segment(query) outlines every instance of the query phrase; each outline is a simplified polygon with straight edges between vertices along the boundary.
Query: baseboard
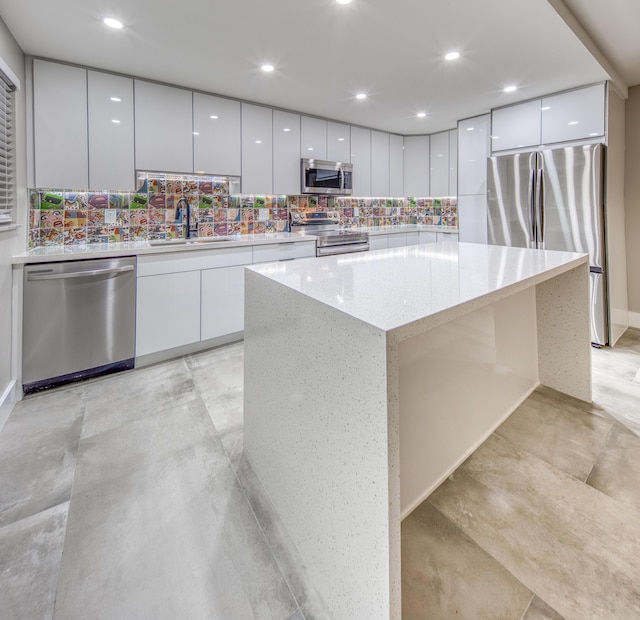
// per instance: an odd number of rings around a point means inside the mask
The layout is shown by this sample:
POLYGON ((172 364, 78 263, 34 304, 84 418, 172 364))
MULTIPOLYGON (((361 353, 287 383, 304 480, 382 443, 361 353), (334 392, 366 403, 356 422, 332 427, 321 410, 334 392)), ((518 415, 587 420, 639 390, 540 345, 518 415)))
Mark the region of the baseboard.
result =
POLYGON ((636 312, 631 312, 631 311, 627 314, 629 314, 629 326, 631 327, 640 329, 640 313, 636 312))
POLYGON ((0 398, 0 432, 13 409, 16 402, 16 381, 12 380, 9 384, 0 398))

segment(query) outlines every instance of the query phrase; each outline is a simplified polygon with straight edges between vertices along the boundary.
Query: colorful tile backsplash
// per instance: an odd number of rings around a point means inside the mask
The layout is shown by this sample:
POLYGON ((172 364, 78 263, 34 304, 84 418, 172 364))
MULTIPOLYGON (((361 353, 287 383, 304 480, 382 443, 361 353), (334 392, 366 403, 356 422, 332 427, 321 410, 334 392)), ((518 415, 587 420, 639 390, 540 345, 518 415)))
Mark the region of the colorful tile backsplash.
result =
POLYGON ((30 191, 29 248, 54 245, 109 244, 120 242, 179 238, 185 236, 187 213, 190 213, 191 236, 205 237, 288 231, 289 214, 294 211, 330 211, 339 215, 341 227, 376 226, 392 226, 402 224, 426 224, 440 226, 458 226, 457 199, 453 197, 398 198, 363 198, 318 196, 229 194, 229 178, 197 175, 176 175, 153 173, 138 173, 137 192, 97 192, 39 189, 30 191))

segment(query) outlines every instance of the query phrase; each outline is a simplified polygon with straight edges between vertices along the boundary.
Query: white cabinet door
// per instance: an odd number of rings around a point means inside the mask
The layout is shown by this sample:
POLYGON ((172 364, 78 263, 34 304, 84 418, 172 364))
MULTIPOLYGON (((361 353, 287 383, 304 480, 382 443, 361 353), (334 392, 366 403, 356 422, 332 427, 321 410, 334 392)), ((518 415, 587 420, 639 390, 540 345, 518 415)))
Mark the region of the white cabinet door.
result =
POLYGON ((194 172, 219 175, 241 176, 241 141, 240 102, 232 100, 193 92, 193 138, 194 172))
POLYGON ((369 240, 370 250, 388 249, 388 235, 380 234, 370 235, 369 240))
POLYGON ((193 173, 193 131, 192 108, 192 91, 161 85, 135 79, 135 129, 136 151, 136 168, 142 170, 193 173))
POLYGON ((371 188, 371 130, 351 126, 351 162, 353 165, 353 195, 365 197, 372 195, 371 188))
POLYGON ((201 271, 201 339, 205 340, 235 333, 244 329, 244 265, 222 268, 205 270, 201 271))
POLYGON ((459 227, 459 240, 464 242, 483 243, 487 244, 487 205, 486 194, 480 194, 476 195, 462 195, 458 197, 459 227))
POLYGON ((376 131, 371 131, 371 192, 373 196, 378 196, 385 197, 390 196, 389 137, 388 133, 376 131))
POLYGON ((420 233, 421 232, 417 231, 406 232, 406 245, 409 246, 414 245, 418 245, 421 243, 420 238, 420 233))
POLYGON ((541 141, 541 100, 535 100, 498 109, 492 111, 491 146, 493 152, 509 149, 513 149, 539 145, 541 141))
POLYGON ((487 188, 487 159, 489 155, 490 115, 487 114, 458 122, 458 195, 486 194, 487 188))
POLYGON ((301 122, 300 115, 274 110, 273 115, 273 194, 299 194, 301 190, 301 161, 300 140, 301 122))
POLYGON ((35 59, 33 63, 33 92, 35 179, 35 187, 52 188, 83 190, 89 187, 88 169, 87 128, 87 71, 84 69, 35 59))
POLYGON ((388 248, 403 247, 407 245, 406 233, 392 233, 388 235, 388 248))
POLYGON ((430 136, 430 195, 436 197, 449 196, 449 132, 441 132, 430 136))
POLYGON ((546 145, 552 143, 605 136, 605 84, 599 84, 594 86, 542 98, 542 143, 546 145))
POLYGON ((300 144, 301 156, 305 158, 312 158, 322 160, 327 160, 327 121, 311 117, 301 116, 301 140, 300 144))
POLYGON ((457 196, 458 190, 458 134, 457 130, 451 130, 449 133, 449 196, 457 196))
POLYGON ((429 231, 419 231, 419 244, 433 243, 437 241, 437 233, 429 231))
POLYGON ((315 241, 302 241, 298 242, 286 242, 270 244, 257 245, 253 247, 253 263, 284 261, 300 258, 315 257, 316 253, 316 245, 315 241))
POLYGON ((403 137, 395 134, 390 134, 389 153, 390 197, 403 197, 404 169, 403 137))
POLYGON ((423 197, 429 196, 429 136, 404 136, 404 196, 423 197))
POLYGON ((99 190, 135 190, 134 131, 133 79, 94 71, 88 71, 88 133, 89 155, 89 188, 99 190))
POLYGON ((136 357, 200 341, 200 270, 187 272, 164 274, 137 278, 136 331, 136 357))
POLYGON ((332 122, 328 122, 327 127, 327 157, 328 161, 347 162, 351 162, 351 150, 350 129, 349 125, 332 122))
POLYGON ((437 241, 458 241, 458 233, 453 233, 437 232, 437 241))
POLYGON ((273 116, 271 108, 242 103, 242 192, 250 194, 271 194, 273 189, 273 155, 272 151, 273 135, 273 116))

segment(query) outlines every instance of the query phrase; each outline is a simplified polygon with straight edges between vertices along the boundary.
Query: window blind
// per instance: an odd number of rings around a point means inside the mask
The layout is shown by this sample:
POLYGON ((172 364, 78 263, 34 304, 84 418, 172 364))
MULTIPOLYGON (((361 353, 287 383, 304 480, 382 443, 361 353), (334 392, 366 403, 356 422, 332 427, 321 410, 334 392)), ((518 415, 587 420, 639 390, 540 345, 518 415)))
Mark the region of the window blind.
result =
POLYGON ((14 118, 14 95, 15 87, 4 74, 0 71, 0 227, 15 223, 15 205, 14 201, 15 193, 14 118))

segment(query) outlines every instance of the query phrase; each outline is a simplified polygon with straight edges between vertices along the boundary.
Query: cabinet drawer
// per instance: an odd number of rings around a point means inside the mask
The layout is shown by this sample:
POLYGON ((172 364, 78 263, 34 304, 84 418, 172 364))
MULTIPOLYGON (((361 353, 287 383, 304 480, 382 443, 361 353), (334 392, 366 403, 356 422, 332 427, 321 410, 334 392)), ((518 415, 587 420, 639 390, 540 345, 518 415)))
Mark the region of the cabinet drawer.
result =
POLYGON ((253 263, 278 261, 315 256, 315 240, 308 242, 287 242, 275 244, 258 245, 253 247, 253 263))
POLYGON ((420 244, 420 234, 422 234, 418 231, 414 231, 410 232, 406 232, 406 244, 407 246, 416 245, 420 244))
POLYGON ((250 245, 237 248, 226 248, 206 250, 195 250, 191 251, 149 255, 142 255, 138 257, 138 277, 145 276, 222 267, 252 264, 252 249, 250 245))
POLYGON ((388 235, 370 235, 369 240, 370 246, 370 250, 388 249, 388 235))
POLYGON ((437 241, 458 241, 458 233, 451 233, 437 232, 437 241))
POLYGON ((388 248, 403 247, 407 246, 407 237, 406 233, 396 233, 388 235, 388 248))
POLYGON ((420 244, 433 243, 437 241, 437 232, 427 231, 420 231, 419 234, 420 244))

